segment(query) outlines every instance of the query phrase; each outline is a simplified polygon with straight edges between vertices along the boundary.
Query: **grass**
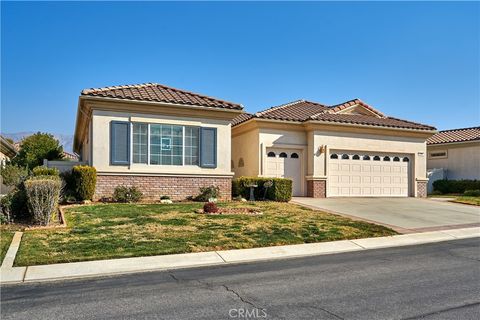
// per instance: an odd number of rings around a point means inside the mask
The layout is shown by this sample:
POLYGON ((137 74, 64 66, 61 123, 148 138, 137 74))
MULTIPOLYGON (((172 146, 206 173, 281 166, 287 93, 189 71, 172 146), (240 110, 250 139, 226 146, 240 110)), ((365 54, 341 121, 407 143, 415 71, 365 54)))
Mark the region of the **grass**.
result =
POLYGON ((480 206, 480 197, 466 196, 459 196, 461 197, 456 197, 452 202, 467 204, 473 205, 480 206))
POLYGON ((467 204, 473 205, 480 206, 480 197, 470 196, 464 196, 460 194, 442 194, 440 195, 429 195, 429 197, 436 198, 454 198, 451 202, 467 204))
POLYGON ((13 229, 8 226, 3 226, 0 230, 0 265, 1 265, 10 245, 12 239, 15 232, 13 229))
POLYGON ((220 206, 239 207, 252 206, 259 208, 264 214, 259 216, 237 215, 206 215, 194 213, 195 209, 201 208, 202 204, 196 203, 185 203, 168 205, 154 204, 100 204, 72 207, 66 210, 67 229, 25 231, 15 264, 19 266, 128 257, 257 247, 327 241, 392 235, 397 233, 385 227, 308 209, 293 204, 268 202, 258 202, 254 204, 244 203, 236 203, 220 204, 220 206))

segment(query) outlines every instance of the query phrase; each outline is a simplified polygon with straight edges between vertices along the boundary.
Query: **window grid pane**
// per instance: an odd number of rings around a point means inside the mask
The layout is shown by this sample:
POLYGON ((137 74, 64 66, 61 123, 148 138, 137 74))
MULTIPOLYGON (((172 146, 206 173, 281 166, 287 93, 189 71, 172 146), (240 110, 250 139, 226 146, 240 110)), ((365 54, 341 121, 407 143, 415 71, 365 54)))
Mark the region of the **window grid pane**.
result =
POLYGON ((182 165, 183 133, 183 126, 155 124, 150 124, 150 164, 167 165, 182 165))
POLYGON ((191 127, 185 126, 185 156, 184 154, 185 161, 185 165, 199 165, 199 127, 191 127))
POLYGON ((132 144, 133 148, 133 152, 132 156, 133 163, 142 163, 147 164, 148 142, 148 125, 144 124, 134 123, 133 126, 133 140, 132 144))

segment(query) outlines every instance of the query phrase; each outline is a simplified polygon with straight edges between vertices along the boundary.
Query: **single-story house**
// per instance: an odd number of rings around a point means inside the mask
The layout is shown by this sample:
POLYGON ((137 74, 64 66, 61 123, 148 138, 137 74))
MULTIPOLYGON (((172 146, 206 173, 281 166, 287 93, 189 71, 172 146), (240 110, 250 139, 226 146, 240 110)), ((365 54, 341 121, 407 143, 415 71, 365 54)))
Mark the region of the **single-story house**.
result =
MULTIPOLYGON (((0 136, 0 167, 2 167, 11 159, 17 155, 17 150, 13 144, 5 138, 2 136, 0 136)), ((2 178, 0 175, 0 194, 4 194, 8 193, 11 189, 11 188, 3 184, 2 178)))
POLYGON ((79 98, 74 141, 74 151, 81 156, 81 160, 97 169, 97 183, 95 199, 112 196, 115 187, 122 185, 138 187, 144 194, 145 199, 159 200, 161 195, 167 195, 174 199, 182 199, 199 194, 199 187, 214 185, 220 187, 220 199, 231 199, 231 181, 233 174, 231 170, 231 121, 244 111, 240 104, 226 101, 153 83, 108 87, 83 90, 79 98))
POLYGON ((240 114, 232 123, 232 169, 237 176, 287 177, 293 179, 293 195, 319 198, 330 197, 372 196, 377 197, 425 197, 427 180, 426 140, 437 132, 434 127, 388 116, 358 99, 331 106, 304 100, 300 100, 278 106, 253 114, 240 114))
POLYGON ((468 179, 480 179, 480 127, 473 127, 469 128, 455 129, 441 131, 431 137, 427 141, 427 166, 428 170, 439 169, 444 169, 444 177, 451 180, 468 179))

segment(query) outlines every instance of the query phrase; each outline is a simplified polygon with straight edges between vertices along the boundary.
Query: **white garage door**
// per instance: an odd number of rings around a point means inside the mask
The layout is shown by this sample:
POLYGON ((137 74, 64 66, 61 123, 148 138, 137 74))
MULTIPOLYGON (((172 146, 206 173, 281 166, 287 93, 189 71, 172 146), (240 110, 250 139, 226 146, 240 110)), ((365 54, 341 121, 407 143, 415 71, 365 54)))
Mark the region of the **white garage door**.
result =
POLYGON ((396 154, 380 154, 360 152, 344 151, 338 151, 332 150, 330 153, 328 179, 328 196, 402 196, 406 197, 409 196, 410 159, 408 155, 396 154))
POLYGON ((266 168, 266 177, 288 178, 292 179, 293 183, 292 190, 293 196, 302 196, 301 187, 301 153, 297 151, 294 151, 286 149, 271 149, 267 149, 266 168))

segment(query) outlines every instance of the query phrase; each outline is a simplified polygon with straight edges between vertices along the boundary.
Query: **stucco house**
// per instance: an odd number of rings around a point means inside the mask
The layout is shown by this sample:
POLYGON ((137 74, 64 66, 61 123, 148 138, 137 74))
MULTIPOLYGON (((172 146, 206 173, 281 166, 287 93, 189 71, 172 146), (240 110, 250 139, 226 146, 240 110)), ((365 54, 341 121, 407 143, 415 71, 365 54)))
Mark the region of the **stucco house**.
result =
POLYGON ((454 129, 441 131, 431 137, 427 141, 427 150, 428 154, 427 161, 427 166, 428 170, 439 169, 444 169, 444 177, 451 180, 470 179, 480 179, 480 127, 472 127, 468 128, 454 129))
POLYGON ((437 130, 431 126, 390 117, 360 100, 356 99, 332 106, 304 100, 300 100, 278 106, 253 114, 240 114, 232 123, 232 168, 236 176, 288 177, 293 180, 293 196, 326 197, 373 196, 426 197, 427 141, 437 130))
MULTIPOLYGON (((0 167, 2 167, 11 159, 16 156, 17 152, 17 150, 14 145, 2 136, 0 136, 0 167)), ((3 184, 2 178, 0 175, 0 194, 4 194, 8 193, 11 189, 11 188, 3 184)))
POLYGON ((81 156, 81 161, 97 168, 97 184, 95 199, 112 196, 115 187, 121 185, 136 186, 141 189, 146 199, 159 200, 160 195, 167 195, 175 199, 181 199, 198 194, 200 187, 213 185, 220 186, 221 199, 231 199, 231 181, 233 174, 231 170, 231 120, 243 112, 243 107, 238 104, 154 83, 145 84, 118 86, 83 90, 79 98, 74 141, 74 151, 81 156))

